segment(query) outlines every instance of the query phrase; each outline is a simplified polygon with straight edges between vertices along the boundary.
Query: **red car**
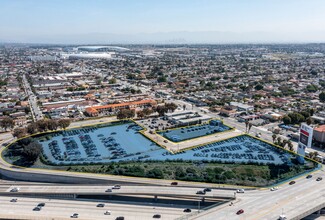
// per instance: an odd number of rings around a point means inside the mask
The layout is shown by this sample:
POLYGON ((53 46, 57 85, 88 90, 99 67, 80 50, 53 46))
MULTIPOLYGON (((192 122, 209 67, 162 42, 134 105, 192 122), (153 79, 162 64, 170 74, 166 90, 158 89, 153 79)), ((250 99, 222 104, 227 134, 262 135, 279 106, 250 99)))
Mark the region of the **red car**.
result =
POLYGON ((245 210, 241 209, 239 210, 238 210, 236 214, 239 215, 245 212, 243 211, 245 210))

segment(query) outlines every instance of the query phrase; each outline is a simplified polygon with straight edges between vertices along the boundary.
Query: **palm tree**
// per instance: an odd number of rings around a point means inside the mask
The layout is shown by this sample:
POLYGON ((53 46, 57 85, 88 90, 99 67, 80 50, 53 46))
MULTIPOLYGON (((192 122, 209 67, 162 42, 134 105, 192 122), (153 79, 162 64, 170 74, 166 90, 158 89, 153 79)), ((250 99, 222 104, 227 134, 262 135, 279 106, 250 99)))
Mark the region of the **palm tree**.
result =
POLYGON ((275 143, 275 139, 276 141, 277 135, 275 134, 272 135, 273 143, 275 143))
POLYGON ((292 142, 290 140, 286 143, 288 143, 288 147, 289 151, 293 151, 294 150, 292 142))

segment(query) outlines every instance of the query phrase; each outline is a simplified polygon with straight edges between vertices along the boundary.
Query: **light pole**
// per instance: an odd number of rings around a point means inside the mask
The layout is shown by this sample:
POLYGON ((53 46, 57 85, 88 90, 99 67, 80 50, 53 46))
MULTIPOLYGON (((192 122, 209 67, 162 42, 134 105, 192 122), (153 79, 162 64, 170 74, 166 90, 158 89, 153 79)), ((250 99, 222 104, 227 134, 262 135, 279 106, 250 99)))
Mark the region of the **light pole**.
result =
POLYGON ((198 214, 200 211, 200 200, 198 200, 198 214))

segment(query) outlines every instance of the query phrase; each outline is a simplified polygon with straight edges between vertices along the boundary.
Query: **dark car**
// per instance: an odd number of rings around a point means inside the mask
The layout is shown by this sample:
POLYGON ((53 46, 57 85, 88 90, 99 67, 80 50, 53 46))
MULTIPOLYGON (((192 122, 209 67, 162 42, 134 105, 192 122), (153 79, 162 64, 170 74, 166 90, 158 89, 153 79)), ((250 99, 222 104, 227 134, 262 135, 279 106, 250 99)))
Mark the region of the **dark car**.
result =
POLYGON ((161 218, 161 215, 160 214, 157 214, 153 215, 153 218, 161 218))
POLYGON ((178 185, 178 182, 172 182, 171 185, 178 185))
POLYGON ((104 204, 100 204, 102 203, 98 204, 97 203, 97 207, 104 207, 106 205, 104 204))
POLYGON ((36 207, 32 210, 35 211, 40 211, 41 209, 41 207, 36 207))
POLYGON ((291 181, 290 180, 289 185, 292 185, 296 183, 295 181, 291 181))
POLYGON ((322 177, 319 177, 315 180, 317 181, 321 181, 322 179, 322 177))
POLYGON ((124 217, 122 216, 120 216, 115 219, 117 220, 124 220, 124 217))
POLYGON ((187 208, 183 210, 183 212, 187 212, 187 213, 191 212, 191 209, 187 208))
POLYGON ((44 207, 45 205, 45 203, 40 203, 36 206, 40 207, 44 207))
POLYGON ((307 175, 306 177, 307 179, 312 178, 312 175, 307 175))
POLYGON ((203 191, 207 192, 211 192, 212 191, 211 188, 205 188, 203 191))
POLYGON ((245 210, 241 209, 239 210, 238 210, 236 214, 239 215, 245 212, 243 211, 245 210))
POLYGON ((197 190, 196 194, 204 195, 205 193, 205 191, 200 191, 202 190, 198 191, 197 190))

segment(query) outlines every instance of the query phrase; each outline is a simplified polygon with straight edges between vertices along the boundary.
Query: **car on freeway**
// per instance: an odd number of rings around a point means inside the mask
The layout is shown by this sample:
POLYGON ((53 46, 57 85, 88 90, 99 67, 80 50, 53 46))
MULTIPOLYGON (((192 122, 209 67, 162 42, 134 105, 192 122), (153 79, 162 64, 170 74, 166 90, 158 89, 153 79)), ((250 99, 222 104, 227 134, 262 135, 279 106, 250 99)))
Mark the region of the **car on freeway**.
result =
POLYGON ((122 216, 120 216, 115 219, 116 220, 124 220, 124 217, 122 216))
POLYGON ((17 202, 17 198, 14 198, 9 201, 11 202, 17 202))
POLYGON ((97 205, 96 207, 105 207, 105 204, 100 203, 98 204, 97 205))
POLYGON ((106 192, 112 192, 112 189, 108 189, 106 190, 104 191, 106 192))
POLYGON ((187 208, 182 211, 188 213, 191 212, 191 209, 187 208))
POLYGON ((40 203, 36 206, 40 207, 44 207, 45 205, 45 203, 40 203))
POLYGON ((211 192, 212 191, 211 188, 205 188, 203 191, 207 192, 211 192))
POLYGON ((153 218, 161 218, 161 215, 160 214, 157 214, 153 215, 153 218))
POLYGON ((289 185, 292 185, 296 183, 295 181, 291 181, 290 180, 289 185))
POLYGON ((71 215, 70 218, 78 218, 79 216, 79 214, 77 213, 75 213, 71 215))
POLYGON ((206 191, 201 190, 199 191, 197 191, 196 194, 201 195, 207 194, 204 192, 206 191))
POLYGON ((269 190, 272 191, 274 191, 278 190, 278 187, 273 187, 269 190))
POLYGON ((306 178, 308 179, 312 178, 312 175, 307 175, 306 178))
POLYGON ((111 215, 111 211, 107 211, 103 213, 105 214, 103 215, 111 215))
POLYGON ((243 211, 245 210, 241 209, 239 210, 238 210, 236 214, 239 215, 245 212, 243 211))
POLYGON ((119 185, 115 185, 111 188, 114 189, 120 189, 122 187, 119 185))
POLYGON ((12 192, 18 192, 19 190, 19 188, 15 188, 17 187, 13 188, 9 191, 12 192))
POLYGON ((171 182, 171 185, 178 185, 178 182, 171 182))
POLYGON ((244 193, 246 191, 243 189, 239 189, 235 192, 240 193, 244 193))
POLYGON ((315 180, 317 181, 321 181, 322 179, 322 177, 319 177, 315 180))
POLYGON ((34 208, 33 211, 41 211, 41 207, 38 207, 38 206, 34 208))

